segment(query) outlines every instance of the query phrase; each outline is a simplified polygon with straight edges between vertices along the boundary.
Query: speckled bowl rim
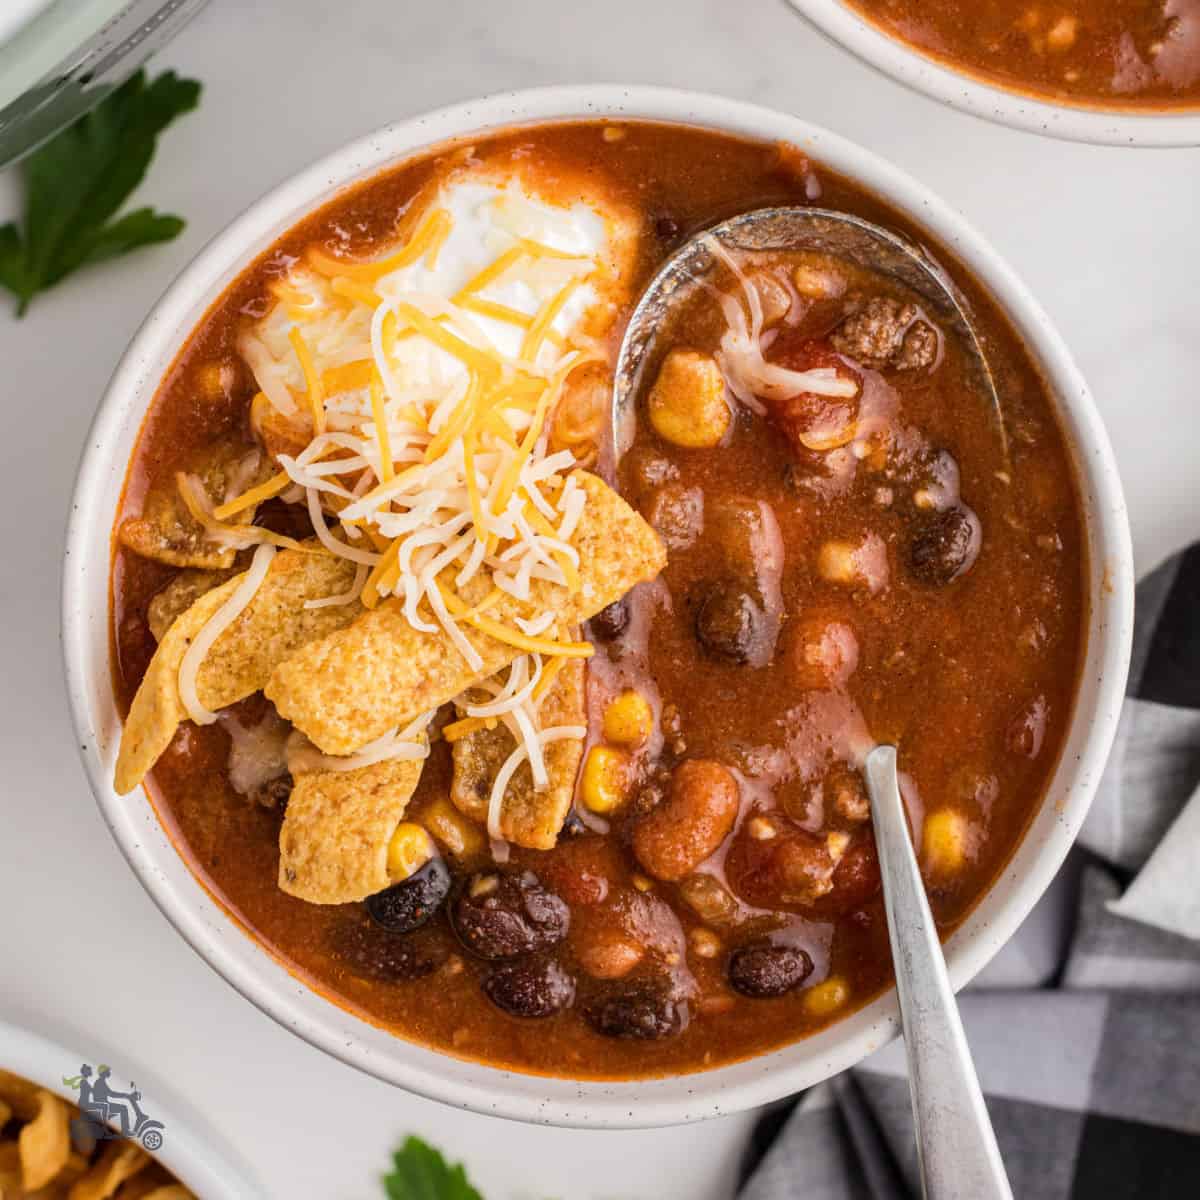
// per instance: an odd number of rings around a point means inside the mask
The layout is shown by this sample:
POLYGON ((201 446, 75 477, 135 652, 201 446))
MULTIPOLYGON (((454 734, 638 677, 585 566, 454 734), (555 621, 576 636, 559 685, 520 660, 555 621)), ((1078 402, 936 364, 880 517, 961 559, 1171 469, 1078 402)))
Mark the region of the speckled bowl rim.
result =
POLYGON ((893 80, 949 106, 1002 125, 1055 138, 1092 144, 1148 148, 1193 147, 1200 145, 1200 110, 1146 112, 1056 103, 998 85, 946 65, 890 36, 840 0, 783 0, 831 40, 893 80))
POLYGON ((585 85, 507 93, 459 104, 381 129, 325 158, 268 193, 206 246, 157 302, 118 365, 92 425, 82 457, 69 520, 62 586, 64 659, 70 703, 84 764, 105 821, 147 891, 189 943, 250 1001, 304 1039, 359 1069, 424 1096, 485 1114, 562 1126, 628 1128, 691 1122, 767 1103, 823 1080, 856 1063, 897 1034, 895 997, 888 993, 823 1032, 774 1052, 707 1072, 628 1082, 573 1081, 519 1073, 460 1060, 398 1038, 344 1011, 297 979, 246 934, 206 892, 169 841, 144 793, 119 798, 110 786, 120 728, 110 677, 108 609, 111 521, 143 413, 183 339, 239 269, 298 219, 345 186, 444 140, 513 124, 606 117, 680 122, 763 139, 786 139, 878 193, 927 227, 973 270, 1013 319, 1061 400, 1061 417, 1077 456, 1089 536, 1093 610, 1077 713, 1048 798, 1006 870, 946 947, 954 985, 963 986, 1009 938, 1052 880, 1084 820, 1114 735, 1126 677, 1132 626, 1133 576, 1128 521, 1111 447, 1084 380, 1044 311, 1007 266, 962 217, 915 181, 872 153, 795 117, 716 96, 639 86, 585 85))
POLYGON ((70 1045, 22 1023, 0 1016, 0 1069, 11 1071, 72 1103, 78 1103, 78 1094, 64 1085, 63 1076, 76 1073, 83 1062, 98 1063, 101 1050, 110 1055, 114 1068, 114 1082, 123 1090, 132 1075, 141 1080, 147 1114, 163 1124, 163 1143, 152 1157, 171 1172, 199 1197, 236 1197, 240 1200, 257 1200, 266 1196, 258 1182, 252 1178, 247 1167, 234 1161, 210 1133, 188 1117, 156 1081, 154 1071, 142 1071, 134 1062, 119 1055, 117 1050, 73 1039, 70 1045))

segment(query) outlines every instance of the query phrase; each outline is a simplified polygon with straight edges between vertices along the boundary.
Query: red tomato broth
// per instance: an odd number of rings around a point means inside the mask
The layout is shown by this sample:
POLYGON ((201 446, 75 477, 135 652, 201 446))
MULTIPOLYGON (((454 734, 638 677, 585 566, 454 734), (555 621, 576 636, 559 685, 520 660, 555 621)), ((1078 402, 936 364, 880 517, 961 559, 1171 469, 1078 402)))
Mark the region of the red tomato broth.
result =
MULTIPOLYGON (((686 451, 664 442, 643 421, 616 475, 621 491, 645 513, 655 498, 646 463, 665 462, 710 505, 732 496, 770 505, 783 541, 776 653, 760 668, 713 660, 696 647, 696 589, 729 571, 728 547, 705 537, 672 552, 661 580, 634 590, 627 634, 600 647, 589 671, 589 742, 598 744, 605 700, 626 686, 644 689, 653 699, 656 733, 633 758, 633 776, 652 789, 657 760, 714 758, 735 772, 740 798, 736 826, 702 870, 724 884, 732 847, 745 847, 747 822, 767 816, 796 840, 827 831, 825 790, 846 786, 845 768, 829 752, 856 719, 873 739, 898 743, 918 838, 922 811, 952 803, 972 821, 971 861, 953 880, 930 883, 931 904, 944 934, 960 923, 1003 867, 1041 802, 1070 721, 1086 619, 1084 533, 1070 459, 1045 385, 1007 321, 968 274, 939 252, 972 304, 1001 387, 1013 446, 1010 484, 998 480, 997 440, 950 338, 934 373, 896 383, 868 371, 869 386, 895 390, 904 423, 958 462, 962 496, 980 517, 985 541, 974 567, 946 588, 921 587, 903 574, 906 513, 873 505, 874 478, 828 494, 796 484, 819 473, 820 455, 800 456, 771 421, 742 412, 719 448, 686 451), (889 584, 873 595, 822 580, 816 558, 824 540, 856 537, 868 528, 888 553, 889 584), (842 686, 814 690, 794 668, 805 624, 852 628, 858 663, 842 686), (1035 756, 1013 753, 1011 732, 1040 696, 1044 718, 1035 756), (1036 646, 1013 652, 1036 625, 1036 646)), ((837 818, 831 824, 851 837, 847 860, 864 880, 846 881, 847 906, 827 896, 808 904, 781 902, 782 923, 769 937, 805 950, 813 966, 804 987, 774 998, 748 998, 728 986, 727 951, 763 934, 744 895, 736 899, 751 924, 740 932, 717 931, 720 950, 711 958, 694 952, 689 935, 704 924, 673 884, 649 880, 625 840, 643 814, 638 799, 615 816, 610 833, 563 837, 553 851, 513 850, 513 869, 530 868, 571 906, 572 925, 558 956, 580 981, 575 1007, 545 1020, 520 1020, 500 1011, 479 989, 488 967, 465 952, 442 916, 408 938, 441 964, 423 979, 385 983, 353 969, 337 951, 340 928, 359 928, 359 905, 316 907, 277 889, 279 815, 235 793, 227 776, 228 736, 219 726, 184 726, 152 775, 151 796, 174 842, 212 894, 281 962, 330 1000, 399 1035, 459 1056, 551 1075, 608 1078, 663 1075, 740 1059, 801 1037, 879 993, 892 976, 882 907, 870 875, 869 826, 837 818), (608 988, 583 969, 609 941, 636 934, 655 970, 693 989, 686 1029, 658 1040, 603 1037, 584 1018, 585 1007, 608 988), (847 980, 850 1000, 834 1014, 806 1010, 808 988, 829 976, 847 980)), ((477 142, 471 154, 488 164, 533 160, 548 179, 568 182, 581 173, 645 215, 639 275, 646 280, 683 234, 738 211, 772 204, 821 202, 922 236, 899 213, 794 151, 687 128, 631 123, 611 142, 595 122, 516 131, 477 142)), ((342 228, 360 253, 389 239, 398 213, 437 168, 436 160, 418 160, 352 188, 297 226, 239 277, 186 342, 147 415, 118 519, 137 510, 148 485, 170 474, 182 450, 230 434, 251 441, 245 412, 253 386, 236 362, 235 337, 282 261, 342 228), (219 395, 203 389, 203 372, 216 361, 234 367, 219 395)), ((174 572, 117 547, 113 575, 114 681, 126 707, 154 647, 144 621, 148 602, 174 572)), ((421 821, 449 792, 449 754, 437 744, 406 819, 421 821)), ((661 339, 711 349, 721 322, 698 308, 682 314, 661 339)), ((822 336, 828 322, 817 305, 802 332, 822 336)))

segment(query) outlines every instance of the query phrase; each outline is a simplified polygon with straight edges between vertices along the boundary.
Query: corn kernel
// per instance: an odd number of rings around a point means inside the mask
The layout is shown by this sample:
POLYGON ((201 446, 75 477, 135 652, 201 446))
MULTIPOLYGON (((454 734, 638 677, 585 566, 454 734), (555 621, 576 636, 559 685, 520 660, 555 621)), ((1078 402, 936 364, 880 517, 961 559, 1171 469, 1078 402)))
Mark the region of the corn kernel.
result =
POLYGON ((845 289, 845 279, 835 272, 809 265, 802 264, 796 268, 793 274, 793 281, 797 291, 803 296, 815 300, 831 299, 840 296, 845 289))
POLYGON ((389 842, 387 850, 387 869, 389 877, 395 881, 405 880, 437 854, 431 837, 422 826, 409 822, 403 822, 398 825, 389 842))
POLYGON ((839 862, 844 855, 850 841, 849 835, 842 831, 832 831, 826 835, 826 845, 829 856, 835 863, 839 862))
POLYGON ((846 1003, 849 997, 849 987, 840 977, 832 977, 810 988, 805 994, 805 1006, 809 1014, 815 1017, 824 1017, 829 1016, 846 1003))
POLYGON ((778 832, 774 824, 766 818, 760 817, 753 817, 747 824, 747 831, 750 837, 756 840, 770 840, 776 837, 778 832))
POLYGON ((421 816, 426 829, 444 850, 458 859, 468 858, 483 852, 485 845, 485 835, 482 827, 462 814, 446 799, 440 798, 424 809, 421 816))
POLYGON ((965 861, 969 828, 966 818, 960 811, 950 808, 943 808, 927 815, 924 822, 923 837, 923 860, 926 873, 933 877, 943 877, 958 871, 965 861))
POLYGON ((468 890, 471 899, 478 899, 492 894, 497 891, 500 881, 498 875, 488 875, 478 876, 471 881, 468 890))
POLYGON ((605 815, 614 812, 625 800, 626 781, 625 776, 626 756, 619 751, 605 746, 593 746, 589 753, 584 766, 580 783, 580 797, 587 808, 594 813, 605 815))
POLYGON ((697 928, 692 931, 689 938, 692 951, 697 957, 708 959, 714 958, 720 953, 721 947, 720 938, 710 930, 703 928, 697 928))
POLYGON ((712 448, 722 441, 731 425, 732 417, 725 395, 724 379, 714 358, 696 351, 675 348, 667 354, 649 396, 648 407, 650 423, 659 435, 673 444, 687 448, 712 448))
POLYGON ((1076 40, 1078 29, 1078 19, 1070 15, 1063 15, 1055 23, 1046 34, 1046 43, 1053 50, 1060 51, 1068 49, 1073 45, 1076 40))
POLYGON ((654 890, 654 882, 646 876, 639 874, 634 874, 632 878, 633 885, 638 891, 647 892, 654 890))
POLYGON ((229 394, 236 382, 236 370, 230 363, 210 362, 200 368, 197 377, 200 392, 205 400, 220 400, 229 394))
POLYGON ((853 583, 858 579, 859 571, 856 559, 856 547, 851 543, 840 541, 828 541, 821 546, 818 556, 818 572, 827 581, 841 583, 853 583))
POLYGON ((648 739, 653 729, 654 717, 650 704, 639 692, 631 689, 622 692, 607 705, 603 720, 604 737, 610 742, 624 746, 638 746, 648 739))
POLYGON ((1026 9, 1014 23, 1015 27, 1022 32, 1031 33, 1041 25, 1042 15, 1038 7, 1031 7, 1026 9))

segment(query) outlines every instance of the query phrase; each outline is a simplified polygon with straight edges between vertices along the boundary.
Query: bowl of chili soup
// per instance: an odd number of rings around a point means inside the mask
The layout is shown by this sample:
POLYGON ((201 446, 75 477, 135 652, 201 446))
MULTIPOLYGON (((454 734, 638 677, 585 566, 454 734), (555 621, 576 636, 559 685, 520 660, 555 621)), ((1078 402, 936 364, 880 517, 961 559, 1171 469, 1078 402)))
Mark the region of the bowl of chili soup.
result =
POLYGON ((1192 146, 1200 143, 1200 5, 1191 0, 1061 0, 1057 3, 962 0, 786 0, 822 33, 889 77, 950 106, 1005 125, 1065 139, 1102 144, 1155 147, 1192 146))
POLYGON ((718 98, 652 89, 583 87, 503 95, 385 128, 281 186, 215 239, 162 298, 122 360, 88 439, 73 508, 64 586, 64 647, 72 704, 89 775, 108 824, 145 886, 190 943, 253 1002, 312 1043, 385 1080, 463 1107, 546 1123, 618 1127, 689 1121, 769 1101, 850 1066, 897 1030, 870 838, 854 766, 875 738, 900 742, 912 817, 954 981, 961 986, 1002 945, 1048 884, 1081 824, 1110 744, 1121 699, 1131 626, 1131 558, 1119 479, 1085 384, 1037 303, 963 219, 877 157, 794 118, 718 98), (1011 461, 1003 462, 985 409, 964 404, 964 359, 939 321, 893 283, 821 255, 733 258, 663 331, 624 454, 605 446, 607 384, 627 306, 678 239, 737 211, 786 202, 853 211, 918 240, 954 279, 979 325, 1009 410, 1011 461), (374 409, 393 400, 386 378, 358 380, 330 331, 309 321, 336 294, 336 330, 383 328, 394 356, 434 339, 481 375, 436 416, 374 409), (472 496, 426 475, 451 449, 450 413, 478 443, 476 480, 493 497, 509 461, 539 488, 554 540, 498 524, 475 553, 472 496), (409 611, 403 543, 432 488, 451 534, 436 545, 455 571, 409 611), (318 484, 322 435, 341 448, 330 467, 358 473, 341 496, 318 484), (532 265, 508 295, 485 286, 521 261, 532 265), (480 401, 503 378, 507 430, 480 401), (391 430, 391 474, 369 423, 373 413, 391 430), (491 590, 472 591, 472 554, 493 573, 491 590), (386 687, 358 673, 365 662, 387 662, 386 687), (541 562, 534 593, 522 588, 523 561, 541 562), (488 341, 477 317, 517 328, 488 341))

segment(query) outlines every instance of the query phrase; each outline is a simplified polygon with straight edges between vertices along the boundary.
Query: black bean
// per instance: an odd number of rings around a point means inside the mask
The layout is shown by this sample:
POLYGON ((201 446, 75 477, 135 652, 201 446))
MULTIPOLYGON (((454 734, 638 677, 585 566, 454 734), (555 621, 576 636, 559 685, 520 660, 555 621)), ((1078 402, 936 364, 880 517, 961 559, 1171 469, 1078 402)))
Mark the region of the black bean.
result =
POLYGON ((960 505, 920 519, 914 529, 908 552, 908 565, 913 576, 921 583, 932 586, 944 586, 969 571, 977 557, 981 539, 981 528, 977 515, 966 506, 960 505))
POLYGON ((380 892, 368 897, 365 903, 369 915, 380 927, 392 933, 409 933, 427 922, 444 902, 451 888, 451 875, 444 859, 439 856, 431 859, 406 879, 380 892))
POLYGON ((656 217, 654 221, 654 232, 659 239, 665 242, 674 241, 680 235, 681 227, 678 221, 669 214, 664 213, 656 217))
POLYGON ((628 601, 622 598, 602 609, 590 619, 589 626, 590 631, 595 637, 605 641, 615 640, 624 632, 628 625, 630 617, 628 601))
POLYGON ((293 778, 290 773, 285 773, 258 786, 251 794, 254 801, 262 807, 270 809, 277 809, 281 812, 285 810, 294 785, 293 778))
POLYGON ((492 969, 483 981, 483 991, 495 1005, 512 1016, 524 1018, 546 1018, 570 1006, 575 997, 575 980, 555 960, 543 959, 505 963, 492 969))
POLYGON ((335 926, 330 937, 330 945, 333 953, 351 972, 362 977, 388 983, 417 980, 429 975, 445 960, 445 952, 434 943, 420 935, 413 937, 397 937, 364 920, 352 920, 335 926))
POLYGON ((727 969, 730 982, 734 989, 745 996, 759 998, 780 996, 802 983, 814 969, 811 959, 805 950, 766 943, 761 943, 738 948, 730 957, 727 969))
POLYGON ((518 874, 473 875, 450 909, 451 922, 463 945, 480 957, 491 960, 511 958, 551 948, 566 937, 571 915, 566 904, 559 896, 545 888, 534 873, 528 871, 518 874))
POLYGON ((272 498, 260 505, 255 513, 253 524, 300 541, 314 536, 313 529, 306 507, 302 504, 287 504, 277 498, 272 498))
POLYGON ((763 623, 763 614, 752 596, 732 581, 721 580, 704 585, 703 597, 695 619, 696 636, 705 650, 715 657, 729 662, 744 663, 751 657, 763 623))
POLYGON ((560 838, 573 838, 585 835, 590 831, 588 827, 577 813, 573 809, 564 820, 560 833, 560 838))
POLYGON ((641 980, 610 992, 588 1008, 585 1014, 588 1021, 597 1032, 605 1036, 643 1040, 656 1040, 682 1032, 688 1022, 687 1002, 676 998, 667 981, 641 980))

